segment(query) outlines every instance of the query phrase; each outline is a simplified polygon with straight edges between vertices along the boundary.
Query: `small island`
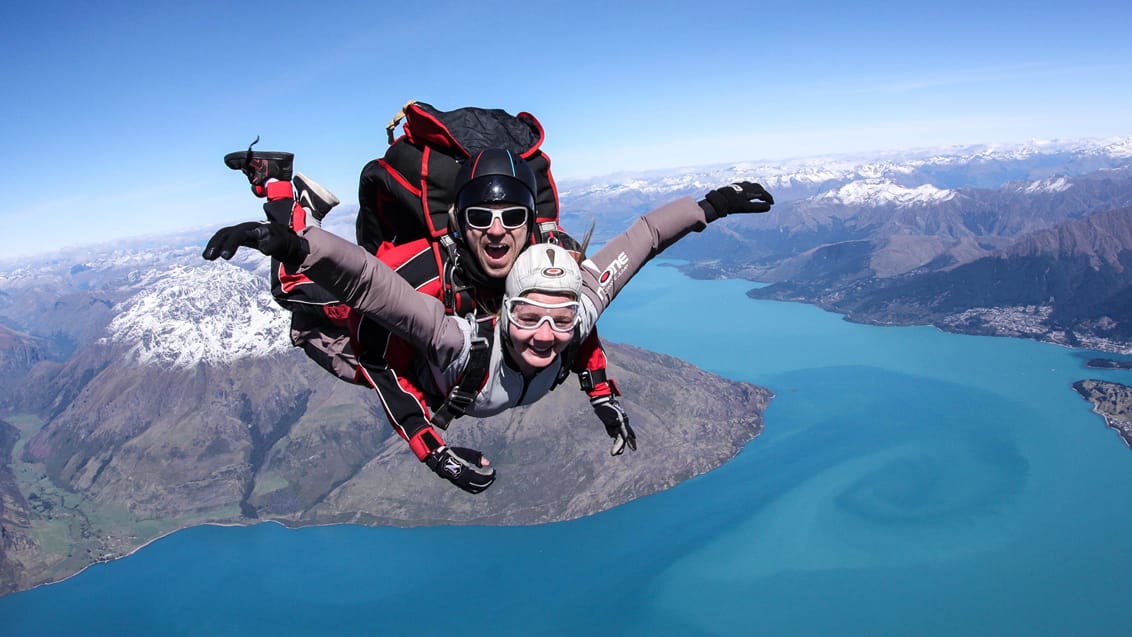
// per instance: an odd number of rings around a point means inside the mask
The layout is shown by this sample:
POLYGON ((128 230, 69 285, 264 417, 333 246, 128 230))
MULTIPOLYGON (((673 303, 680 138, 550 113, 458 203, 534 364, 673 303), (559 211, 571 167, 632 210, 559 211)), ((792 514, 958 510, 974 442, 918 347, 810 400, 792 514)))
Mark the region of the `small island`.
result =
POLYGON ((1095 358, 1090 360, 1086 363, 1086 367, 1094 369, 1117 369, 1128 370, 1132 369, 1132 361, 1117 360, 1102 358, 1095 358))

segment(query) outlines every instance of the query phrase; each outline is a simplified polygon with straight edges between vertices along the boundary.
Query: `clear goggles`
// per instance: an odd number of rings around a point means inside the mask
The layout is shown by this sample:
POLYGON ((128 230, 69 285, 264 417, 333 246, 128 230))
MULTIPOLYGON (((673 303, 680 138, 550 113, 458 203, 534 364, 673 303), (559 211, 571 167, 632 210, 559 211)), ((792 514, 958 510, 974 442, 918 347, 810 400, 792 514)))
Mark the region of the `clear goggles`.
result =
POLYGON ((477 206, 468 206, 463 211, 466 227, 484 230, 489 229, 498 217, 504 229, 512 230, 519 228, 526 224, 531 211, 524 206, 515 206, 503 208, 493 208, 477 206))
POLYGON ((544 323, 548 324, 553 331, 567 333, 573 331, 580 321, 580 304, 576 301, 548 304, 525 298, 506 298, 504 305, 510 323, 522 329, 529 330, 536 330, 544 323))

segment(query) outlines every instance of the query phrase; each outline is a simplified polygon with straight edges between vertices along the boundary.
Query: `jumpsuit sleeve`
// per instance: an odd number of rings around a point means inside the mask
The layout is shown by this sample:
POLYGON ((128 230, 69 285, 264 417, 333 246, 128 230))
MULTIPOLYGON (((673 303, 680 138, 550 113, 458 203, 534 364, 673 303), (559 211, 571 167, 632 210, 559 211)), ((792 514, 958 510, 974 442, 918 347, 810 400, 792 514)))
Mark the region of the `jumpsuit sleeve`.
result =
POLYGON ((635 274, 649 261, 688 233, 702 231, 707 225, 704 211, 691 197, 684 197, 663 206, 639 218, 624 232, 614 237, 591 257, 582 262, 583 293, 582 334, 587 334, 594 326, 600 315, 635 274))
POLYGON ((388 266, 359 246, 317 227, 307 227, 299 233, 308 242, 310 253, 297 270, 349 306, 365 315, 426 354, 430 364, 444 370, 465 357, 469 340, 459 318, 446 315, 443 304, 439 300, 420 293, 388 266))

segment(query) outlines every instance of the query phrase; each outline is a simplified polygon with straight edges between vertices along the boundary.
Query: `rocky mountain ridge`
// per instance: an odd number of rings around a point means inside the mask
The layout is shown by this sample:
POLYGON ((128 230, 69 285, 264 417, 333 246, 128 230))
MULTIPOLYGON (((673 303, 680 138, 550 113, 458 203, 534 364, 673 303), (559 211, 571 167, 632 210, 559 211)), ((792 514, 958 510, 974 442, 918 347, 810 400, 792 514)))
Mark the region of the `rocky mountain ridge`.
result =
POLYGON ((771 284, 751 292, 754 297, 808 302, 847 315, 849 319, 881 324, 931 324, 956 331, 1032 337, 1067 344, 1080 344, 1115 352, 1130 351, 1126 328, 1115 325, 1123 297, 1122 252, 1129 247, 1123 213, 1132 203, 1132 164, 1074 176, 1057 176, 1034 181, 1011 182, 994 189, 959 187, 929 198, 880 204, 872 197, 857 198, 851 205, 838 198, 816 196, 777 205, 772 214, 723 220, 719 232, 690 237, 674 247, 670 254, 693 261, 685 270, 699 277, 741 277, 771 284), (1062 290, 1058 303, 1050 303, 1051 292, 1062 290), (1045 276, 1047 268, 1059 273, 1045 276), (1039 251, 1040 257, 1024 256, 1039 251))
POLYGON ((1132 353, 1132 253, 1132 206, 1093 214, 1024 235, 1005 248, 961 265, 935 270, 924 269, 889 278, 861 278, 840 286, 777 285, 750 291, 751 296, 763 298, 790 298, 814 302, 857 321, 884 324, 932 324, 946 329, 968 333, 1024 337, 1118 353, 1132 353))
POLYGON ((681 195, 701 198, 705 192, 728 183, 747 180, 761 183, 773 193, 778 204, 769 224, 787 223, 791 217, 782 204, 811 198, 849 205, 911 205, 932 199, 949 197, 952 190, 963 188, 995 190, 1012 183, 1025 187, 1040 188, 1062 177, 1077 176, 1127 165, 1132 159, 1132 136, 1104 139, 1053 141, 1038 141, 1022 144, 1001 144, 801 158, 778 161, 746 162, 607 176, 585 180, 563 180, 559 184, 566 230, 579 231, 597 222, 597 238, 606 238, 626 226, 627 220, 681 195))
POLYGON ((1011 244, 1027 233, 1047 229, 1091 213, 1116 209, 1132 203, 1132 168, 1125 167, 1062 179, 1060 188, 1036 187, 1036 182, 1010 183, 998 189, 958 188, 947 197, 913 203, 850 205, 819 197, 778 204, 770 215, 750 215, 724 220, 725 241, 705 235, 691 237, 674 247, 672 254, 767 283, 792 282, 832 286, 847 280, 871 277, 886 278, 918 270, 940 270, 954 267, 988 255, 1011 244))

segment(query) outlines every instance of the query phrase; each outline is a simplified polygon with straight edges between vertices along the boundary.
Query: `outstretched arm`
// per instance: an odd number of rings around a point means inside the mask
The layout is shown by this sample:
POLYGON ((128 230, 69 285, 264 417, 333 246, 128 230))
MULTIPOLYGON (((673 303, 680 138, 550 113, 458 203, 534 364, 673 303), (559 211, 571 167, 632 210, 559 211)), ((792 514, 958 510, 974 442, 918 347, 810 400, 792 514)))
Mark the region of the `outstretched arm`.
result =
POLYGON ((639 218, 623 233, 610 240, 592 257, 582 263, 584 303, 583 333, 592 328, 598 317, 635 274, 649 261, 668 247, 689 233, 702 231, 709 223, 728 214, 769 211, 774 199, 761 185, 743 182, 714 190, 698 203, 687 197, 669 203, 639 218))
POLYGON ((319 228, 309 227, 297 234, 281 224, 248 222, 219 230, 209 242, 203 254, 204 259, 231 258, 240 246, 252 247, 279 260, 292 272, 305 275, 346 304, 376 321, 426 354, 432 364, 442 369, 460 361, 466 353, 470 332, 463 319, 445 315, 443 304, 439 300, 419 293, 393 270, 360 247, 319 228))

